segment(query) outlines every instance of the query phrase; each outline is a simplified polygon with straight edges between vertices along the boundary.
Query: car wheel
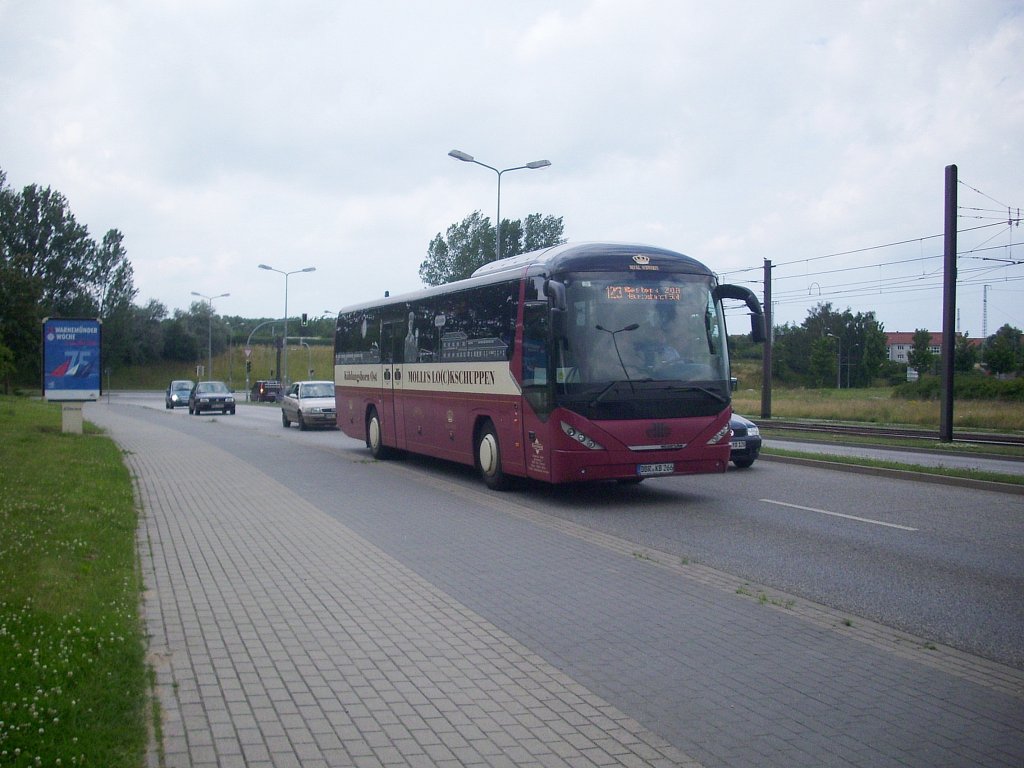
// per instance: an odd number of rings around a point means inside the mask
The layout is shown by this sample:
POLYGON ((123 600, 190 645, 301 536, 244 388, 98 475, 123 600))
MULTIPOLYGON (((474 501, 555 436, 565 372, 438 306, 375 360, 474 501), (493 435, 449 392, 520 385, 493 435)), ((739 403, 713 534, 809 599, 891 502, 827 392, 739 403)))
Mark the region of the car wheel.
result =
POLYGON ((390 449, 383 444, 382 425, 377 410, 372 408, 367 418, 366 427, 366 443, 374 459, 383 460, 389 458, 391 454, 390 449))
POLYGON ((493 490, 506 490, 510 484, 510 478, 503 472, 501 458, 501 451, 495 428, 492 422, 487 421, 481 430, 476 453, 478 469, 486 485, 493 490))
POLYGON ((190 415, 194 415, 194 410, 192 406, 190 404, 188 407, 188 412, 190 415))
POLYGON ((751 459, 743 458, 745 459, 733 459, 733 463, 737 468, 744 469, 751 467, 755 460, 751 459))
POLYGON ((235 415, 235 408, 233 408, 229 410, 230 415, 235 415))
POLYGON ((301 410, 297 414, 297 418, 298 424, 300 431, 304 431, 308 428, 305 422, 301 410))
POLYGON ((281 414, 282 420, 282 424, 284 428, 289 428, 291 423, 286 414, 283 408, 281 414))

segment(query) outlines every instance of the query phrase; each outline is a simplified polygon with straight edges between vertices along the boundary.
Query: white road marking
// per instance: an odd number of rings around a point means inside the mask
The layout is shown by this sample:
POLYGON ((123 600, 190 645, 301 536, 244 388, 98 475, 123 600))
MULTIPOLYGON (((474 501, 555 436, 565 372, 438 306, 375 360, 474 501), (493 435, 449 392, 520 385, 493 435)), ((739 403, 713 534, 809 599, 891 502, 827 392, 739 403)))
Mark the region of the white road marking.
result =
POLYGON ((919 530, 912 527, 849 515, 785 502, 768 499, 759 499, 763 502, 791 508, 814 512, 826 515, 877 525, 913 532, 919 530))

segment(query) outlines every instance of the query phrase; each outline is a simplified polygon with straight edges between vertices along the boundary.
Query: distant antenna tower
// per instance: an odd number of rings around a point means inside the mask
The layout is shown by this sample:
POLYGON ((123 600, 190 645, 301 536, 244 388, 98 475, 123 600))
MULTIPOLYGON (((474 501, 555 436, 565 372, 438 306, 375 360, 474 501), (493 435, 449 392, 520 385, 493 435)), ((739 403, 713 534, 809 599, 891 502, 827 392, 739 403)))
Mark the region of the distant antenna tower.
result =
POLYGON ((983 340, 988 338, 987 327, 987 302, 988 304, 987 295, 990 286, 987 284, 983 286, 983 315, 982 336, 983 340))

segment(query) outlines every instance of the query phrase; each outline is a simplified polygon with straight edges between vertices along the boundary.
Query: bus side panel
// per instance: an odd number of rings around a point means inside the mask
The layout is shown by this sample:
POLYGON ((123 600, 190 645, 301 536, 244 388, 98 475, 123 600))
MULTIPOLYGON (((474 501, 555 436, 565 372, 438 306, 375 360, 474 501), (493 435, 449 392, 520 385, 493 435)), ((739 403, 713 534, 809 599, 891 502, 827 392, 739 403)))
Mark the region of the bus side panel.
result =
POLYGON ((554 446, 548 434, 550 427, 538 417, 528 405, 524 405, 524 410, 522 422, 522 433, 524 441, 524 474, 529 477, 550 483, 552 479, 552 455, 554 446))
POLYGON ((485 403, 473 409, 471 416, 474 423, 479 423, 481 419, 489 418, 494 425, 498 434, 503 470, 507 475, 526 476, 523 436, 521 397, 508 398, 485 403))
MULTIPOLYGON (((381 365, 336 365, 335 369, 337 425, 347 436, 364 441, 366 435, 366 415, 371 407, 381 412, 384 406, 381 365)), ((391 421, 389 413, 386 418, 391 421)))
POLYGON ((404 409, 404 432, 408 450, 471 465, 475 463, 475 428, 481 419, 490 419, 496 427, 506 472, 523 474, 520 399, 518 386, 511 377, 506 362, 480 362, 482 363, 414 364, 404 366, 401 395, 404 409))

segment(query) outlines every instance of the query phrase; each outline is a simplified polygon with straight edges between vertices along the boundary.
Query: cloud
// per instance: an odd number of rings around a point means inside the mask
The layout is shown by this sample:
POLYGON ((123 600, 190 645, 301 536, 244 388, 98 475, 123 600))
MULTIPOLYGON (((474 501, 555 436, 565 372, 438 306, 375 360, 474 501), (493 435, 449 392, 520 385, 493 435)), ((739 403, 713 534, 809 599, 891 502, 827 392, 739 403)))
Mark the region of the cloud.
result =
MULTIPOLYGON (((1019 55, 1024 39, 1024 17, 1017 2, 710 4, 653 0, 494 4, 449 0, 432 3, 309 2, 285 7, 263 2, 40 2, 0 4, 0 164, 12 186, 36 183, 60 190, 95 237, 112 227, 123 231, 142 300, 155 297, 172 308, 188 306, 191 291, 233 294, 217 308, 231 314, 268 317, 280 312, 282 285, 256 263, 291 269, 315 264, 317 273, 292 279, 290 309, 315 312, 419 287, 418 268, 431 237, 477 209, 494 218, 496 175, 445 156, 449 148, 461 149, 498 168, 549 158, 551 168, 506 174, 502 181, 502 216, 516 218, 535 212, 563 216, 570 239, 638 240, 681 250, 724 272, 756 270, 769 257, 792 282, 813 271, 803 260, 941 231, 943 166, 957 162, 963 178, 1000 200, 1019 205, 1024 102, 1019 55)), ((877 310, 891 329, 940 322, 935 292, 889 300, 879 296, 850 296, 853 311, 877 310)), ((907 258, 907 248, 843 258, 866 265, 907 258)), ((808 277, 847 306, 842 287, 859 278, 808 277)), ((777 307, 781 320, 801 321, 808 303, 793 299, 777 307)), ((975 318, 981 314, 981 287, 964 285, 964 309, 975 318)), ((1021 277, 1019 266, 991 274, 992 279, 1021 277)))

